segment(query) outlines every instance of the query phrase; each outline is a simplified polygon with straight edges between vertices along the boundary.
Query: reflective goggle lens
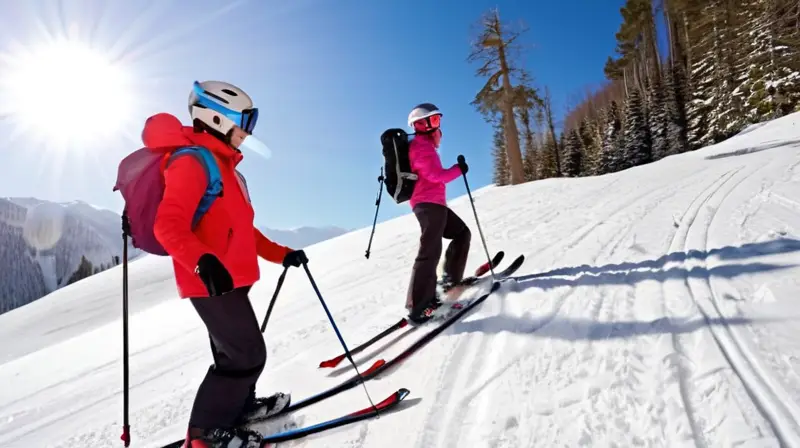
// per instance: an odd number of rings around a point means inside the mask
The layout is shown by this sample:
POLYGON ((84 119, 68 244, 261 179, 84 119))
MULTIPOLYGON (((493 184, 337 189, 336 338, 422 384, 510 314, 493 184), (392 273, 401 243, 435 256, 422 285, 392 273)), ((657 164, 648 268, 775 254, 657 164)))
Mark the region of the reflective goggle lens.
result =
POLYGON ((438 129, 441 123, 441 115, 437 114, 436 115, 430 116, 420 120, 414 123, 415 130, 422 132, 438 129))
POLYGON ((198 99, 199 104, 222 114, 242 128, 246 132, 252 134, 257 123, 258 115, 258 108, 249 109, 242 112, 234 111, 220 104, 211 98, 211 94, 203 89, 198 82, 194 82, 194 90, 198 99))

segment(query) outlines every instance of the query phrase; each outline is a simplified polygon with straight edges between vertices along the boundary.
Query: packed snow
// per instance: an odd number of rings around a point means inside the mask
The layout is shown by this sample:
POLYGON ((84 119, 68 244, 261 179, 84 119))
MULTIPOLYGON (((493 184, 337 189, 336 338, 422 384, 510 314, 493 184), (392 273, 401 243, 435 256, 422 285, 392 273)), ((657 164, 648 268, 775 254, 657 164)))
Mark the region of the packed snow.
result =
MULTIPOLYGON (((601 177, 544 180, 511 187, 484 187, 472 192, 490 252, 506 250, 506 264, 520 252, 528 257, 515 279, 403 363, 365 385, 375 401, 404 386, 412 392, 398 411, 374 419, 284 443, 279 446, 400 447, 669 446, 800 446, 800 305, 794 303, 800 296, 800 113, 758 127, 715 146, 601 177)), ((121 269, 117 266, 0 317, 0 447, 122 447, 121 269)), ((207 335, 189 303, 176 298, 169 259, 147 256, 130 263, 132 447, 155 447, 182 437, 196 388, 211 361, 207 335)), ((368 227, 307 248, 310 269, 347 343, 353 348, 402 317, 409 276, 418 241, 416 218, 409 214, 378 225, 370 259, 363 257, 370 231, 368 227)), ((353 374, 347 360, 334 370, 317 369, 319 362, 341 353, 341 346, 303 270, 291 269, 265 332, 269 359, 259 385, 260 394, 290 390, 296 400, 321 391, 353 374)), ((311 424, 370 406, 361 386, 257 428, 269 433, 293 426, 311 424)), ((424 327, 391 338, 355 357, 362 371, 378 358, 389 359, 428 330, 424 327)), ((282 267, 262 261, 262 278, 250 296, 261 320, 282 267)), ((486 259, 467 197, 461 197, 450 204, 473 230, 470 267, 486 259)), ((443 157, 456 157, 443 147, 443 157)))

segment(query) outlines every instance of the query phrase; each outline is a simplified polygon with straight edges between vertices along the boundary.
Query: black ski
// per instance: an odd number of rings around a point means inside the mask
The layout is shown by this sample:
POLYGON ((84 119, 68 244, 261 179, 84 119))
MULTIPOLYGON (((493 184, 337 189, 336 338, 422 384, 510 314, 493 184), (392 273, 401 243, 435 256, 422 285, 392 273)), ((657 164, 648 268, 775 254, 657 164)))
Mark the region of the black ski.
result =
MULTIPOLYGON (((430 322, 431 324, 438 323, 432 330, 420 337, 417 341, 395 357, 388 361, 381 359, 375 361, 369 369, 346 380, 340 384, 318 394, 292 404, 284 409, 281 413, 273 415, 273 417, 309 406, 357 386, 363 381, 367 381, 373 378, 386 369, 399 362, 409 356, 451 325, 457 320, 483 301, 499 288, 500 281, 496 281, 487 293, 472 301, 444 320, 430 322)), ((520 255, 510 266, 496 276, 501 280, 503 276, 508 277, 520 268, 525 259, 524 255, 520 255)))
POLYGON ((406 388, 401 388, 380 403, 376 403, 374 408, 370 407, 333 419, 313 425, 294 429, 266 436, 262 439, 261 448, 267 448, 269 444, 301 438, 309 435, 371 418, 400 404, 401 401, 408 396, 410 392, 406 388))
POLYGON ((501 250, 497 252, 491 260, 491 267, 489 262, 484 263, 475 270, 473 277, 479 277, 497 267, 504 257, 505 252, 501 250))
MULTIPOLYGON (((457 300, 444 305, 437 310, 434 314, 435 318, 428 322, 435 322, 450 316, 454 310, 458 310, 471 304, 474 299, 468 299, 466 300, 457 300), (441 315, 436 316, 437 313, 441 315), (442 311, 444 312, 442 316, 442 311)), ((501 282, 507 279, 517 271, 522 265, 525 259, 524 255, 520 255, 507 267, 500 272, 496 273, 494 278, 496 283, 501 282)), ((474 287, 485 281, 488 281, 494 279, 489 275, 476 278, 469 285, 470 287, 474 287)), ((426 325, 427 323, 421 325, 426 325)))
MULTIPOLYGON (((404 317, 369 340, 349 351, 353 355, 361 352, 380 340, 401 329, 407 326, 409 321, 404 317)), ((333 368, 346 358, 346 354, 341 354, 333 358, 320 362, 319 368, 333 368)), ((507 277, 515 272, 521 265, 520 255, 508 268, 497 274, 498 278, 502 278, 507 277)), ((456 286, 473 286, 480 280, 486 278, 491 278, 488 276, 479 275, 466 278, 456 286)), ((492 260, 492 264, 494 268, 501 262, 504 257, 504 251, 499 251, 492 260)), ((485 263, 476 270, 478 274, 482 270, 484 274, 490 270, 485 266, 489 263, 485 263)))
MULTIPOLYGON (((292 429, 269 435, 263 437, 260 442, 260 448, 268 448, 270 444, 297 439, 313 434, 371 418, 396 406, 410 394, 409 390, 401 388, 382 401, 370 407, 319 423, 313 425, 292 429)), ((185 441, 182 439, 163 446, 162 448, 181 448, 185 441)))
MULTIPOLYGON (((351 355, 359 353, 381 339, 387 336, 395 331, 407 326, 408 322, 406 318, 404 317, 371 339, 363 343, 350 351, 351 355)), ((337 366, 340 362, 346 358, 346 354, 341 354, 341 355, 325 361, 320 362, 319 368, 332 368, 337 366)))
MULTIPOLYGON (((359 375, 357 374, 337 385, 317 394, 291 404, 278 413, 272 415, 263 420, 271 419, 312 405, 337 395, 375 377, 379 374, 402 361, 417 351, 475 307, 485 300, 501 286, 500 281, 494 281, 489 292, 472 301, 444 320, 403 351, 388 361, 381 359, 377 360, 371 367, 359 375)), ((510 266, 495 276, 501 280, 503 276, 509 276, 518 269, 524 261, 524 255, 520 255, 510 266)), ((345 420, 344 424, 339 418, 319 425, 332 425, 319 430, 332 428, 370 417, 370 415, 354 420, 345 420)), ((184 440, 180 440, 162 447, 166 448, 181 447, 184 440)), ((297 437, 317 432, 317 426, 307 427, 307 432, 297 437)), ((375 412, 371 407, 356 414, 375 412)), ((360 417, 351 413, 347 418, 355 418, 360 417)))

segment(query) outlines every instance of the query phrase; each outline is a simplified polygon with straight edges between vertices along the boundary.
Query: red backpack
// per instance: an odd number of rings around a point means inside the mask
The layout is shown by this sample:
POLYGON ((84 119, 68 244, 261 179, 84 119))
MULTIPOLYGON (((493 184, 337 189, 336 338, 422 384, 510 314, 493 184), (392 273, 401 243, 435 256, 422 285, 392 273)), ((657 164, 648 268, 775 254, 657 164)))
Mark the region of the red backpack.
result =
MULTIPOLYGON (((135 151, 123 159, 119 164, 117 180, 112 191, 120 191, 125 202, 123 214, 123 230, 131 237, 133 246, 148 253, 158 255, 168 255, 166 251, 154 236, 155 217, 164 192, 165 184, 162 170, 163 154, 145 147, 135 151)), ((192 226, 193 229, 222 191, 221 176, 215 158, 207 148, 196 146, 189 146, 176 149, 165 162, 165 167, 179 157, 189 155, 195 157, 203 166, 207 175, 208 185, 205 193, 194 215, 192 226)))

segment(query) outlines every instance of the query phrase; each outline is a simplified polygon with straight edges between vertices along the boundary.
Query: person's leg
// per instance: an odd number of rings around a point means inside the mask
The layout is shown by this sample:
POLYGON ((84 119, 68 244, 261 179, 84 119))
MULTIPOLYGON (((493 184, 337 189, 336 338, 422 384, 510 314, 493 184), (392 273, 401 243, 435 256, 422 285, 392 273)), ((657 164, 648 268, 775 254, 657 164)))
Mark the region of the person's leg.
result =
POLYGON ((444 272, 449 282, 458 283, 463 279, 470 247, 471 239, 471 231, 457 214, 447 207, 446 222, 443 234, 443 238, 451 240, 445 253, 444 272))
POLYGON ((266 361, 266 347, 254 312, 248 297, 249 287, 237 289, 220 297, 190 299, 209 332, 214 356, 214 363, 209 369, 197 392, 190 418, 190 428, 207 429, 228 428, 233 427, 244 410, 255 384, 263 369, 266 361))
POLYGON ((419 223, 421 233, 418 253, 412 271, 407 306, 413 314, 428 306, 432 300, 436 298, 437 267, 442 251, 442 238, 446 222, 447 208, 437 204, 423 203, 414 207, 414 213, 419 223))

